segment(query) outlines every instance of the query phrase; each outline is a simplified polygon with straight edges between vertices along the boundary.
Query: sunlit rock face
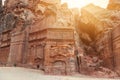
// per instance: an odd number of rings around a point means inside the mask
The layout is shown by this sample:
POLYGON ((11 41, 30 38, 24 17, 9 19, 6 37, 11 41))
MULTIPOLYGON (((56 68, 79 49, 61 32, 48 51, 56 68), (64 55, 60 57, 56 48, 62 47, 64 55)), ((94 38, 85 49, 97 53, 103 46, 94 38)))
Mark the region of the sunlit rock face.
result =
MULTIPOLYGON (((95 6, 91 4, 87 6, 82 8, 81 13, 81 17, 79 29, 81 29, 81 31, 79 31, 79 34, 84 35, 86 36, 82 37, 81 35, 81 37, 84 41, 86 40, 92 48, 91 49, 88 54, 90 54, 92 52, 93 55, 94 53, 100 56, 98 57, 104 61, 103 63, 103 67, 104 66, 110 69, 115 70, 119 73, 120 73, 119 66, 119 62, 118 64, 117 58, 119 61, 118 52, 119 52, 117 40, 119 41, 119 35, 118 37, 119 33, 119 32, 116 31, 119 30, 120 20, 119 11, 114 11, 117 9, 112 10, 104 9, 97 6, 95 6), (94 34, 95 34, 97 35, 93 35, 94 34), (94 38, 93 40, 92 37, 94 38), (91 35, 93 36, 91 37, 91 35), (94 33, 92 34, 91 33, 92 33, 94 33)), ((119 3, 119 2, 120 1, 116 2, 119 3)), ((112 0, 114 1, 116 0, 112 0)))
MULTIPOLYGON (((119 17, 120 19, 119 12, 120 11, 113 11, 101 8, 92 4, 90 4, 86 6, 81 9, 81 19, 80 20, 82 21, 79 21, 85 24, 89 24, 94 25, 90 27, 93 28, 95 32, 94 34, 96 34, 96 35, 100 33, 101 32, 102 32, 107 29, 109 28, 113 28, 119 25, 120 20, 119 17)), ((86 28, 86 31, 88 31, 88 28, 86 28)), ((82 29, 82 26, 81 27, 82 29)))
POLYGON ((120 0, 109 0, 109 2, 108 9, 113 10, 120 10, 120 0))
POLYGON ((85 39, 90 43, 93 39, 94 41, 95 37, 97 37, 98 34, 107 28, 113 27, 113 25, 109 23, 113 22, 110 20, 111 11, 101 8, 92 4, 90 4, 86 6, 81 9, 81 13, 80 22, 78 23, 79 25, 79 27, 81 31, 78 32, 83 32, 79 34, 81 34, 81 38, 82 36, 84 40, 85 39))
POLYGON ((102 31, 105 27, 105 24, 108 23, 103 20, 109 20, 111 12, 110 11, 99 7, 92 4, 90 4, 88 5, 87 6, 82 8, 81 13, 81 21, 82 21, 87 24, 88 23, 94 24, 96 28, 98 31, 102 31), (97 15, 94 15, 95 14, 97 15))

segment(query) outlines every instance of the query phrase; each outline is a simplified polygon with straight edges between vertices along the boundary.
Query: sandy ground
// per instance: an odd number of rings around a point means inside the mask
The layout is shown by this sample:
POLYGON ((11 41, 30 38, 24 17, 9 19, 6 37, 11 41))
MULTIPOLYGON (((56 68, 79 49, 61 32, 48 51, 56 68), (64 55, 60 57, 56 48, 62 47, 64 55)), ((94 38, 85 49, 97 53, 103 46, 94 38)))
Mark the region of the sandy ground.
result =
MULTIPOLYGON (((99 78, 101 79, 96 78, 92 78, 85 76, 81 76, 83 75, 76 77, 78 76, 74 77, 76 76, 73 77, 69 76, 64 77, 66 76, 54 76, 44 75, 44 73, 43 72, 39 70, 36 70, 23 68, 16 67, 18 68, 10 67, 0 67, 0 80, 114 80, 112 79, 105 79, 99 78)), ((120 79, 113 79, 116 80, 120 80, 120 79)))

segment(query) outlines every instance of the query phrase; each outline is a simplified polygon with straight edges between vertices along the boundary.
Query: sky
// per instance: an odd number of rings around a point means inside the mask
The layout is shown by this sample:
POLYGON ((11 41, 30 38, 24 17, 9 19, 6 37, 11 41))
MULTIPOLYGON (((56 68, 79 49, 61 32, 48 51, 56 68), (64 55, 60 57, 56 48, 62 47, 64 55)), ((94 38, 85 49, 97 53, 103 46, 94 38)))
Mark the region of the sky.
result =
MULTIPOLYGON (((67 2, 70 9, 71 8, 75 8, 73 7, 81 8, 85 6, 90 3, 92 3, 96 5, 101 7, 106 8, 109 0, 60 0, 63 2, 61 3, 67 2)), ((3 0, 3 1, 4 1, 5 0, 3 0)))
POLYGON ((71 8, 75 8, 73 7, 81 8, 85 6, 90 3, 92 3, 103 8, 106 8, 109 1, 110 0, 60 0, 63 2, 61 3, 66 2, 67 2, 70 9, 71 8))

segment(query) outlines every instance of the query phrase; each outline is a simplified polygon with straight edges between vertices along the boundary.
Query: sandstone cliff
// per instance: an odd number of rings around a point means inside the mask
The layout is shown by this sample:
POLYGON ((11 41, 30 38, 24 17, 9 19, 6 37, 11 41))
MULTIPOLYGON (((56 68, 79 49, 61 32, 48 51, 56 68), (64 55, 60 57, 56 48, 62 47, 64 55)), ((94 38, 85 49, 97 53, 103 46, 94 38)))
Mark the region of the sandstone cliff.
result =
POLYGON ((119 41, 120 13, 118 6, 111 6, 120 3, 116 0, 117 2, 110 0, 108 7, 108 9, 104 9, 94 5, 90 4, 84 7, 80 10, 76 8, 72 9, 69 9, 67 3, 61 4, 61 0, 6 0, 3 7, 0 0, 0 65, 5 66, 16 66, 30 68, 39 69, 43 70, 46 74, 63 75, 72 75, 78 73, 80 73, 97 77, 108 77, 112 78, 116 77, 120 74, 119 53, 119 41))

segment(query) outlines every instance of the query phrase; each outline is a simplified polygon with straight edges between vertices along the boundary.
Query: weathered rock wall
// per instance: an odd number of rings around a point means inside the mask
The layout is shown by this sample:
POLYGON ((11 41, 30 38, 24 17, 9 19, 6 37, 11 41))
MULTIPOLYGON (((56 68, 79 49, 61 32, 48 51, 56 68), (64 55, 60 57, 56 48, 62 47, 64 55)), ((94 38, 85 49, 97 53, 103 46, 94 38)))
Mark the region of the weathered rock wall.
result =
MULTIPOLYGON (((100 59, 104 61, 102 64, 102 66, 104 66, 108 68, 113 70, 118 70, 118 74, 119 72, 119 65, 116 59, 118 58, 119 61, 119 57, 116 56, 116 54, 118 55, 117 51, 120 49, 114 47, 118 44, 118 45, 120 45, 116 42, 119 41, 119 35, 118 37, 114 37, 116 36, 120 33, 114 30, 120 29, 117 27, 120 25, 119 20, 120 22, 119 11, 114 11, 117 9, 111 10, 109 10, 103 9, 93 5, 89 5, 87 6, 83 8, 82 7, 81 16, 81 22, 84 23, 84 25, 83 24, 78 28, 83 29, 83 27, 88 26, 86 25, 85 24, 89 23, 93 25, 93 26, 90 26, 91 29, 94 26, 96 27, 92 30, 96 30, 94 31, 98 33, 92 37, 96 38, 90 42, 92 43, 89 42, 89 39, 85 38, 84 39, 91 44, 88 45, 91 47, 89 53, 88 51, 89 56, 91 52, 93 52, 92 55, 95 51, 95 53, 100 59), (91 11, 92 10, 94 11, 91 11), (97 15, 94 15, 95 14, 97 15), (91 45, 92 44, 94 45, 91 45), (117 69, 116 68, 117 66, 117 69)), ((83 36, 86 32, 88 36, 89 35, 91 34, 87 33, 87 31, 90 32, 90 30, 88 29, 84 29, 83 36)), ((118 1, 117 3, 119 3, 118 1)), ((88 46, 87 48, 89 48, 88 46)))
POLYGON ((112 33, 112 37, 113 41, 112 39, 113 45, 112 43, 113 47, 113 57, 114 63, 113 67, 114 65, 114 70, 120 74, 120 64, 119 59, 120 61, 120 55, 119 57, 120 53, 119 54, 120 50, 120 42, 119 44, 120 38, 120 34, 119 29, 120 31, 120 26, 117 26, 117 27, 113 29, 112 33))
POLYGON ((103 69, 102 73, 103 72, 104 74, 108 71, 107 75, 109 75, 109 71, 112 73, 110 70, 108 70, 104 72, 104 68, 100 67, 104 66, 113 70, 116 70, 119 74, 119 61, 118 63, 119 57, 119 32, 115 30, 119 30, 117 26, 119 26, 120 20, 119 12, 117 11, 109 10, 101 8, 92 4, 82 8, 81 11, 81 17, 78 9, 68 9, 68 7, 66 3, 61 5, 60 0, 6 0, 4 7, 0 6, 0 12, 1 10, 0 17, 0 62, 2 62, 2 64, 8 64, 8 66, 20 66, 33 68, 40 69, 44 70, 47 74, 51 74, 68 75, 75 74, 75 72, 80 72, 85 74, 89 74, 89 75, 93 73, 98 74, 99 70, 103 69), (98 69, 98 72, 94 71, 98 69))
POLYGON ((102 60, 104 61, 103 66, 107 67, 108 68, 113 70, 114 69, 114 65, 113 56, 114 56, 113 51, 113 47, 112 43, 113 45, 112 39, 113 41, 112 36, 112 30, 111 29, 107 29, 109 30, 105 31, 101 34, 100 35, 98 39, 96 39, 96 47, 97 53, 102 60))
MULTIPOLYGON (((7 53, 4 52, 0 54, 7 54, 8 57, 5 59, 8 66, 16 66, 29 65, 30 67, 45 70, 46 73, 51 74, 65 74, 63 75, 70 74, 76 72, 76 56, 74 53, 75 48, 74 31, 74 17, 70 9, 69 10, 67 4, 61 4, 59 0, 54 1, 54 0, 49 1, 45 0, 38 1, 32 0, 6 0, 5 4, 5 8, 3 12, 5 13, 3 17, 2 23, 0 24, 2 33, 6 30, 10 30, 10 32, 5 32, 10 35, 9 45, 8 47, 9 49, 7 53)), ((0 50, 5 50, 6 48, 2 49, 0 50)), ((2 46, 3 42, 1 42, 2 46)), ((1 39, 3 39, 2 36, 1 39)))
POLYGON ((1 33, 3 34, 0 34, 0 55, 1 59, 0 57, 0 63, 5 65, 6 63, 7 65, 8 56, 9 58, 10 45, 10 30, 8 30, 1 33))

